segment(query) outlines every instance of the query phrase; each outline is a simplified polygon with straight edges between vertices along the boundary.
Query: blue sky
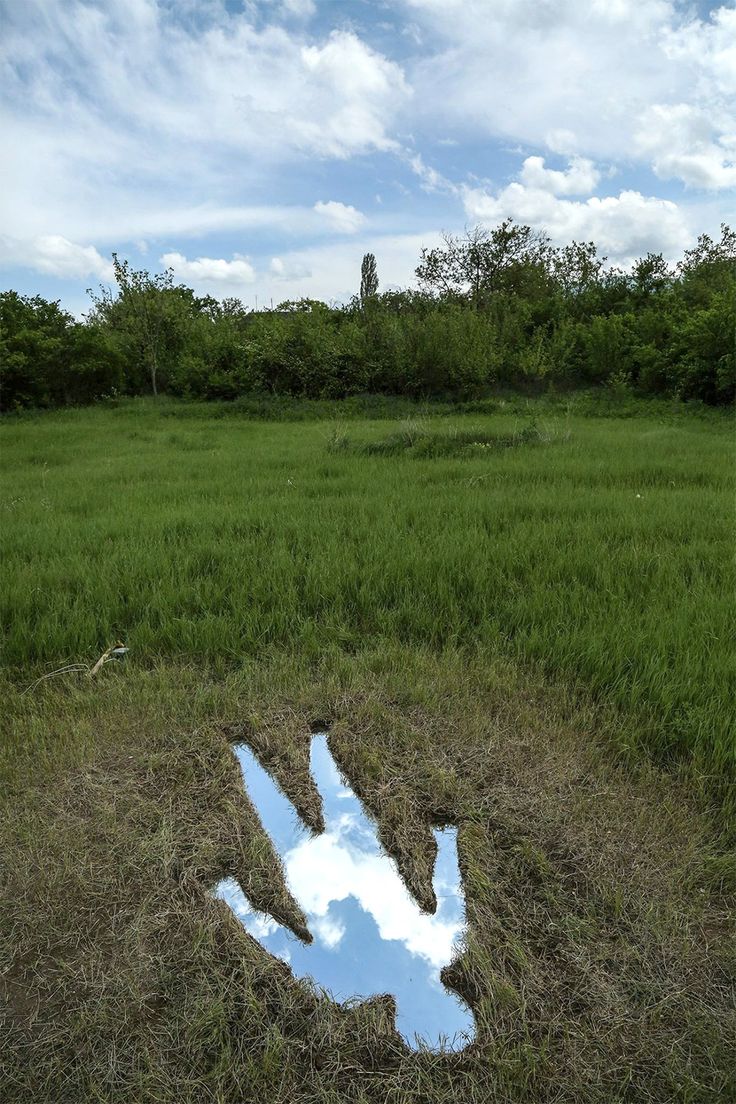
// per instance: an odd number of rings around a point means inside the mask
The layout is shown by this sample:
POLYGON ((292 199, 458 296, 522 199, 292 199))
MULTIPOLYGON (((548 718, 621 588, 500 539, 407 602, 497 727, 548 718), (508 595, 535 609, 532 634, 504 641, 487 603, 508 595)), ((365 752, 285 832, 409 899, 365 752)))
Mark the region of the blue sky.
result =
POLYGON ((716 232, 721 221, 736 222, 736 6, 652 0, 231 0, 0 0, 0 120, 4 140, 0 172, 0 286, 57 298, 78 314, 88 305, 85 288, 109 281, 112 250, 151 270, 171 265, 178 280, 218 296, 237 295, 252 307, 302 295, 341 301, 357 290, 362 253, 375 252, 382 286, 409 286, 421 247, 474 223, 494 224, 507 216, 546 229, 557 242, 594 239, 611 259, 624 264, 651 248, 677 258, 701 231, 716 232))

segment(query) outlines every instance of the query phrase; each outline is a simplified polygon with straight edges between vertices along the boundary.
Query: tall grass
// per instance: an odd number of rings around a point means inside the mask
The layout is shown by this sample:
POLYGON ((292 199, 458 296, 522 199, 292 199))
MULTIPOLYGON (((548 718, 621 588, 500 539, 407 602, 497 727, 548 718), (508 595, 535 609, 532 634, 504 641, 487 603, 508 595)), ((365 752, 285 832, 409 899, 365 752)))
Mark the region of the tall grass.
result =
POLYGON ((734 478, 729 424, 721 419, 595 418, 543 413, 544 433, 526 434, 518 415, 473 413, 441 422, 463 449, 401 449, 386 422, 351 422, 344 448, 335 448, 334 422, 279 423, 229 418, 172 416, 172 408, 139 403, 133 408, 72 411, 2 426, 3 466, 0 500, 4 554, 2 613, 5 663, 13 680, 25 680, 66 662, 95 659, 114 638, 126 641, 134 664, 171 656, 223 668, 279 649, 318 659, 331 650, 355 651, 390 640, 437 650, 447 646, 510 654, 611 701, 628 721, 620 738, 634 753, 641 747, 663 761, 683 758, 723 787, 734 777, 734 653, 728 642, 733 623, 732 551, 734 478), (519 447, 467 448, 465 444, 512 439, 519 447))

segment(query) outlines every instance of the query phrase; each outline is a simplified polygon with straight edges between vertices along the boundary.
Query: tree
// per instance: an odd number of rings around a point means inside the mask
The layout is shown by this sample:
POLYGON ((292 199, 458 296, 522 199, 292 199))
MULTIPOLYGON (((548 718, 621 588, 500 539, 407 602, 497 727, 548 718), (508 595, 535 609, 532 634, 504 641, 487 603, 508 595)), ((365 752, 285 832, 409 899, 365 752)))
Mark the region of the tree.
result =
POLYGON ((638 259, 634 264, 631 270, 631 286, 637 303, 643 302, 667 289, 672 283, 672 274, 668 264, 661 253, 648 252, 644 257, 638 259))
POLYGON ((553 277, 566 298, 574 298, 582 295, 598 284, 607 258, 598 256, 597 248, 594 242, 579 242, 574 240, 570 244, 554 250, 550 253, 550 266, 553 277))
POLYGON ((491 231, 480 225, 468 230, 463 237, 447 234, 443 234, 444 246, 422 250, 420 263, 415 272, 422 288, 437 295, 453 298, 469 298, 478 310, 491 294, 501 290, 516 293, 528 282, 528 275, 544 267, 549 250, 548 239, 545 235, 525 225, 516 225, 509 217, 491 231))
POLYGON ((180 290, 174 287, 172 270, 168 269, 163 273, 152 275, 145 270, 133 270, 128 261, 120 261, 118 254, 112 253, 114 275, 120 292, 116 299, 110 289, 102 288, 98 298, 93 295, 94 309, 91 318, 118 330, 125 330, 134 339, 149 377, 153 395, 157 397, 159 368, 171 344, 169 330, 174 315, 182 309, 180 290))
POLYGON ((363 305, 369 297, 377 294, 379 285, 377 272, 376 259, 373 253, 368 252, 364 255, 362 260, 361 271, 360 300, 363 305))
POLYGON ((98 328, 79 323, 56 302, 47 301, 40 296, 28 297, 9 291, 0 294, 0 410, 13 410, 26 406, 49 407, 90 402, 117 389, 122 381, 122 368, 115 349, 105 333, 98 328))
POLYGON ((707 234, 700 235, 696 245, 685 252, 683 260, 677 266, 686 300, 691 305, 706 305, 712 296, 718 292, 726 292, 736 299, 736 231, 726 224, 721 224, 721 240, 714 240, 707 234))

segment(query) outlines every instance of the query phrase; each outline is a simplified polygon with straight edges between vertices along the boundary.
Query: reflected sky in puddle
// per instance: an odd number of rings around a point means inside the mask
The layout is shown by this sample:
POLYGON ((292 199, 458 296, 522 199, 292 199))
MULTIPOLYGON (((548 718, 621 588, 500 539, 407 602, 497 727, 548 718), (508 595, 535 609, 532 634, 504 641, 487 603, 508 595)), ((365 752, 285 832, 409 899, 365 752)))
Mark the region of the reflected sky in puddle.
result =
POLYGON ((430 1046, 450 1045, 457 1049, 471 1039, 474 1026, 470 1010, 440 982, 439 971, 455 957, 465 928, 464 900, 457 859, 456 828, 434 831, 439 846, 433 882, 438 904, 435 915, 424 914, 406 889, 393 860, 386 855, 378 841, 376 827, 337 768, 323 733, 312 740, 311 771, 322 797, 326 832, 314 837, 302 823, 293 807, 246 746, 235 747, 249 794, 283 862, 289 888, 305 912, 314 943, 306 945, 274 919, 252 908, 236 882, 229 880, 219 883, 214 894, 226 901, 246 928, 268 951, 289 963, 296 977, 311 977, 338 1001, 390 992, 397 1000, 397 1028, 410 1045, 416 1045, 417 1037, 430 1046))

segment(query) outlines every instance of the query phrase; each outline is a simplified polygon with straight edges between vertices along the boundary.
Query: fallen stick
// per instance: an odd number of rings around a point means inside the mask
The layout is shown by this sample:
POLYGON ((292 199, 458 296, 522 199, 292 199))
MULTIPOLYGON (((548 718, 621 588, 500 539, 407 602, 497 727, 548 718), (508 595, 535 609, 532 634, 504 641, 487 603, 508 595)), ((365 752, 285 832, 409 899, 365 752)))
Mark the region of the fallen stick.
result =
POLYGON ((41 682, 64 673, 83 672, 92 677, 96 675, 103 665, 111 659, 122 659, 127 653, 129 649, 119 641, 108 647, 91 669, 88 664, 69 664, 41 676, 21 692, 24 694, 35 688, 41 682))

